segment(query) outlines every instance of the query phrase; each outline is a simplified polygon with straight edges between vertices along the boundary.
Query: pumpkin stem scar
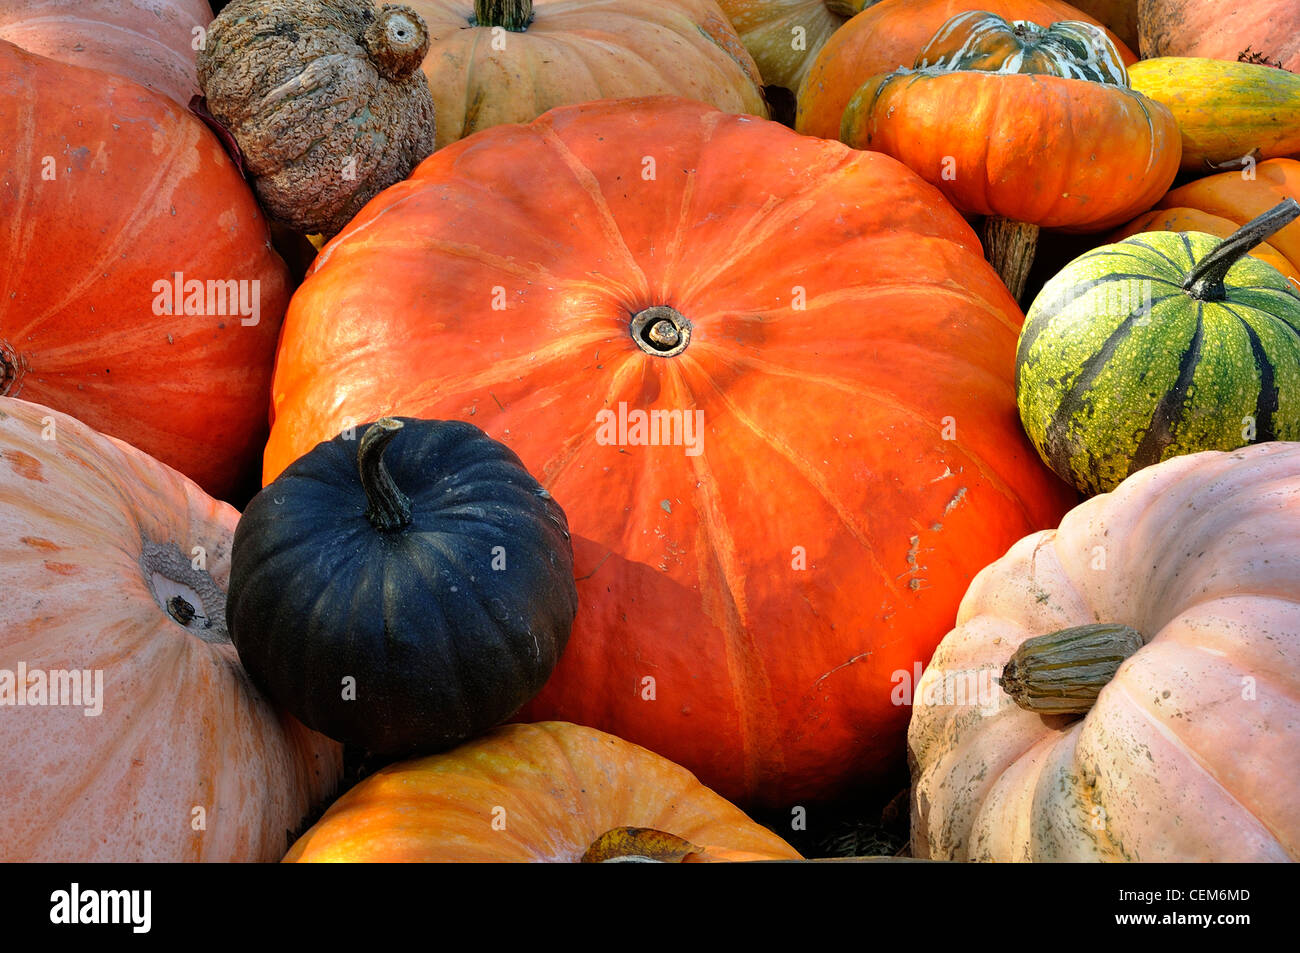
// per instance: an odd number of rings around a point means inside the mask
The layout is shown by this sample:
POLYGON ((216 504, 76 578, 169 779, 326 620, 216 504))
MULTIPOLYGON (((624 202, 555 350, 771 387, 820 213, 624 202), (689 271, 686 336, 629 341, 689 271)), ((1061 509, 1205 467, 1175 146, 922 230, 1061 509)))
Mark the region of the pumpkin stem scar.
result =
POLYGON ((172 540, 162 544, 143 538, 140 564, 144 578, 161 610, 195 637, 206 643, 229 644, 231 640, 227 632, 225 615, 226 595, 206 570, 195 569, 192 561, 172 540))
POLYGON ((368 427, 361 439, 358 449, 358 466, 361 482, 369 504, 365 516, 379 532, 394 532, 405 528, 411 521, 410 500, 396 485, 383 461, 383 454, 387 446, 404 426, 401 420, 385 417, 368 427))
POLYGON ((1245 224, 1230 237, 1226 239, 1201 261, 1195 265, 1182 284, 1183 290, 1192 297, 1202 301, 1223 301, 1226 296, 1224 280, 1228 271, 1248 252, 1300 216, 1300 204, 1293 198, 1289 198, 1245 224))
POLYGON ((631 336, 638 346, 647 353, 659 357, 671 357, 683 352, 689 344, 692 328, 690 322, 674 308, 665 306, 652 306, 633 315, 630 325, 631 336))

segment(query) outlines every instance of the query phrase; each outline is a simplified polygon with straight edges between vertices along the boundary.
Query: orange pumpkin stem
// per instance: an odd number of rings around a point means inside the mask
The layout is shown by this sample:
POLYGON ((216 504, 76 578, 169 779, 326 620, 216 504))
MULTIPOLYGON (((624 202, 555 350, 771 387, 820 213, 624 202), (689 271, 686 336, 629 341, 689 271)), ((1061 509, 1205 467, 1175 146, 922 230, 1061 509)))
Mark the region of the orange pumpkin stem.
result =
POLYGON ((362 484, 368 503, 366 517, 376 529, 382 532, 393 532, 405 528, 411 521, 410 500, 395 484, 383 461, 384 449, 405 425, 399 420, 385 416, 368 427, 361 439, 358 449, 358 467, 362 484))
POLYGON ((1014 298, 1019 302, 1023 296, 1029 272, 1033 264, 1040 229, 1037 225, 1016 221, 998 216, 989 216, 984 223, 982 237, 985 250, 985 257, 995 269, 1014 298))
POLYGON ((533 19, 533 0, 475 0, 473 24, 482 27, 502 27, 511 32, 524 32, 533 19))
POLYGON ((1222 301, 1226 296, 1224 280, 1229 270, 1251 250, 1300 216, 1300 204, 1293 198, 1288 198, 1245 224, 1194 267, 1181 286, 1185 292, 1200 301, 1222 301))

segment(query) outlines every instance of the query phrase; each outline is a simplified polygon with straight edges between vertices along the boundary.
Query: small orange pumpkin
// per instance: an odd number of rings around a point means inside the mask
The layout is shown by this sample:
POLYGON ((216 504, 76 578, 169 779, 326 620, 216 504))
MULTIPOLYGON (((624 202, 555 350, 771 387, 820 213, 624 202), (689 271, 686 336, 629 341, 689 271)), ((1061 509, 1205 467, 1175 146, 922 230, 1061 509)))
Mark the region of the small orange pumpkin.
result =
POLYGON ((507 725, 447 753, 399 763, 377 772, 343 795, 285 856, 285 862, 555 862, 630 860, 688 861, 795 860, 801 856, 780 838, 703 785, 690 772, 638 746, 593 729, 561 722, 507 725))

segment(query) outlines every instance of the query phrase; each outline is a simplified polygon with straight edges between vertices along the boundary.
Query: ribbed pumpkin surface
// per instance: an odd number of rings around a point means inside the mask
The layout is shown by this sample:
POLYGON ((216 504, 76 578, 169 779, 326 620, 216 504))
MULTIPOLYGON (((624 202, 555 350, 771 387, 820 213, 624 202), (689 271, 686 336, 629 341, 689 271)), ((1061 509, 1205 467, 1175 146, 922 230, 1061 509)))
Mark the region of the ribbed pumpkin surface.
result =
POLYGON ((239 514, 175 471, 57 411, 21 400, 0 397, 0 699, 0 779, 0 861, 118 862, 273 861, 310 809, 334 788, 342 774, 341 748, 275 709, 252 685, 226 633, 224 621, 232 539, 239 514), (100 673, 99 714, 86 715, 84 704, 32 704, 32 672, 100 673), (183 598, 194 614, 185 625, 165 607, 174 595, 183 598), (19 666, 27 670, 27 705, 16 702, 19 666))
POLYGON ((1226 276, 1224 301, 1197 301, 1180 288, 1191 268, 1221 243, 1208 234, 1158 232, 1139 235, 1083 255, 1048 282, 1030 309, 1017 351, 1017 389, 1024 428, 1053 470, 1090 492, 1109 491, 1130 473, 1173 456, 1209 449, 1231 450, 1251 441, 1300 440, 1300 292, 1275 269, 1249 256, 1237 262, 1226 276))
POLYGON ((681 837, 698 846, 743 852, 743 859, 791 860, 800 857, 788 844, 703 785, 690 772, 642 748, 605 733, 570 723, 511 724, 447 753, 391 765, 366 779, 338 800, 283 858, 288 862, 576 862, 600 835, 620 827, 648 828, 681 837))
POLYGON ((614 732, 686 766, 726 797, 780 803, 831 792, 899 766, 906 709, 890 702, 893 675, 924 659, 950 622, 967 581, 1026 527, 1048 524, 1074 497, 1035 460, 1015 420, 1011 373, 1021 314, 981 255, 974 232, 934 189, 893 160, 681 100, 650 99, 558 109, 530 125, 496 128, 440 151, 369 205, 322 253, 291 305, 274 384, 275 418, 263 472, 267 481, 319 441, 384 414, 467 420, 513 448, 569 515, 580 604, 570 645, 527 717, 563 718, 614 732), (657 306, 673 306, 693 327, 685 350, 671 358, 642 350, 630 329, 633 316, 657 306), (600 422, 632 411, 688 414, 699 443, 619 439, 600 422))

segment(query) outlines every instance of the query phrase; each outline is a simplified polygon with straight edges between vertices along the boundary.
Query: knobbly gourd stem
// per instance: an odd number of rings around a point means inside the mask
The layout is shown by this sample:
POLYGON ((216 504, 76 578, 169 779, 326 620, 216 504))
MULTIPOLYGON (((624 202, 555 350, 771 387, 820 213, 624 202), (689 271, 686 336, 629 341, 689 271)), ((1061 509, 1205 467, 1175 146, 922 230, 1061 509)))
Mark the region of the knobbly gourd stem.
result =
POLYGON ((1021 300, 1035 255, 1040 226, 996 216, 990 216, 985 220, 982 236, 986 257, 1017 302, 1021 300))
POLYGON ((533 0, 474 0, 474 15, 473 24, 482 27, 502 27, 511 32, 524 32, 533 19, 533 0))
POLYGON ((1000 680, 1003 690, 1022 708, 1044 715, 1083 714, 1091 709, 1101 691, 1112 679, 1123 662, 1143 646, 1144 641, 1140 633, 1126 625, 1101 623, 1068 628, 1026 640, 1018 649, 1004 668, 1000 680))
POLYGON ((692 329, 688 320, 674 308, 663 306, 654 306, 640 311, 632 317, 630 332, 637 345, 644 351, 655 356, 670 357, 683 352, 689 343, 692 329))
POLYGON ((1236 262, 1251 250, 1300 216, 1300 204, 1293 198, 1289 198, 1244 225, 1197 264, 1188 275, 1182 285, 1183 290, 1192 297, 1202 301, 1222 301, 1226 295, 1224 281, 1227 273, 1236 262))
POLYGON ((366 517, 375 528, 382 532, 392 532, 405 528, 411 521, 410 500, 396 485, 383 461, 383 451, 404 425, 400 420, 384 417, 369 426, 361 438, 358 450, 358 465, 361 481, 368 503, 366 517))
POLYGON ((379 72, 389 80, 399 81, 419 69, 429 47, 430 39, 426 24, 420 15, 409 7, 402 5, 388 5, 383 7, 365 31, 363 39, 368 53, 379 72))

